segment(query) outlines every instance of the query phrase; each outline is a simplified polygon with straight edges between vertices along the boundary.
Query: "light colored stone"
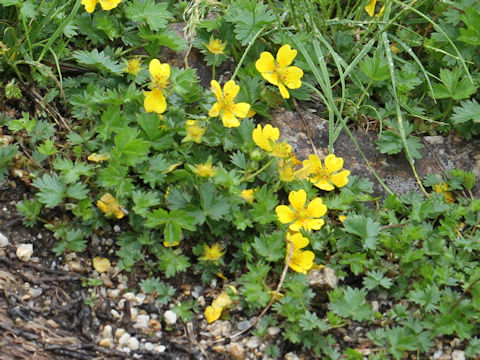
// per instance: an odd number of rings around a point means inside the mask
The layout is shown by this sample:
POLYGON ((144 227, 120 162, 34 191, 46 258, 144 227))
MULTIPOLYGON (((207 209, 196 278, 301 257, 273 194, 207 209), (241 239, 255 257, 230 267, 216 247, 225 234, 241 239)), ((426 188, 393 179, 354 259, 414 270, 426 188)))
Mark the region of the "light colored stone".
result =
POLYGON ((327 267, 324 267, 320 269, 315 269, 308 272, 307 277, 307 281, 310 286, 327 287, 332 289, 336 287, 338 283, 338 278, 336 275, 335 270, 327 267))
POLYGON ((225 351, 225 346, 223 345, 216 345, 212 347, 212 351, 213 350, 218 353, 224 353, 225 351))
POLYGON ((135 320, 137 317, 139 313, 139 310, 136 308, 132 306, 130 309, 130 317, 131 321, 135 321, 135 320))
POLYGON ((444 143, 445 141, 445 137, 443 136, 438 135, 436 136, 423 136, 424 140, 433 145, 439 145, 444 143))
POLYGON ((118 289, 108 289, 107 292, 107 296, 111 298, 118 298, 120 294, 120 290, 118 289))
POLYGON ((135 296, 135 300, 138 305, 142 305, 145 301, 146 297, 146 295, 142 293, 140 293, 135 296))
POLYGON ((140 344, 137 338, 133 337, 131 337, 128 342, 128 347, 133 351, 139 350, 140 344))
POLYGON ((132 292, 128 292, 124 294, 123 293, 123 298, 124 298, 132 303, 135 303, 136 301, 136 297, 134 293, 132 292))
POLYGON ((110 310, 112 316, 117 319, 120 319, 122 316, 117 310, 113 309, 110 310))
POLYGON ((153 351, 154 349, 154 345, 150 342, 145 342, 144 345, 144 349, 147 351, 153 351))
POLYGON ((162 353, 165 352, 166 348, 166 346, 162 345, 157 345, 156 347, 155 345, 154 352, 158 353, 162 353))
POLYGON ((296 354, 292 352, 290 352, 286 354, 284 358, 286 360, 300 360, 300 357, 296 354))
POLYGON ((433 355, 432 358, 433 360, 437 360, 440 359, 440 358, 443 354, 443 350, 439 349, 441 350, 436 350, 433 355))
POLYGON ((150 317, 149 315, 141 314, 142 315, 138 315, 133 326, 134 328, 141 329, 148 329, 149 325, 150 317))
POLYGON ((106 347, 110 348, 112 345, 112 339, 108 338, 103 338, 99 341, 98 345, 104 347, 106 347))
POLYGON ((237 328, 241 331, 249 327, 250 325, 251 327, 252 321, 250 320, 244 320, 246 321, 241 321, 237 323, 237 328))
POLYGON ((17 246, 16 255, 20 260, 24 262, 28 262, 30 260, 33 253, 33 244, 20 244, 17 246))
POLYGON ((113 339, 113 333, 112 326, 110 325, 105 325, 102 331, 102 337, 104 338, 108 338, 113 339))
POLYGON ((115 334, 115 338, 118 339, 126 333, 125 329, 121 328, 117 328, 119 329, 116 329, 115 334))
POLYGON ((273 336, 278 335, 276 334, 280 333, 281 329, 278 327, 270 327, 267 329, 268 335, 273 336))
POLYGON ((452 353, 452 360, 465 360, 465 352, 460 350, 454 350, 452 353))
POLYGON ((128 346, 131 336, 129 333, 125 332, 118 340, 118 344, 121 346, 128 346))
POLYGON ((234 342, 229 345, 229 352, 232 359, 237 360, 241 360, 245 359, 246 354, 245 349, 242 344, 234 342))
POLYGON ((117 233, 121 231, 121 229, 119 225, 117 223, 113 228, 114 232, 118 232, 117 233))
POLYGON ((379 302, 375 300, 373 300, 372 302, 371 300, 372 311, 375 312, 379 311, 379 302))
POLYGON ((259 347, 260 343, 260 339, 257 337, 255 336, 251 336, 246 343, 246 346, 251 349, 257 349, 259 347))
POLYGON ((207 326, 207 330, 208 330, 212 337, 226 336, 230 335, 232 328, 230 321, 217 320, 207 326))
POLYGON ((69 261, 67 264, 70 270, 71 271, 79 273, 81 273, 85 271, 84 265, 83 267, 80 263, 80 262, 72 260, 73 261, 69 261))
POLYGON ((41 288, 31 288, 29 291, 29 295, 30 293, 31 297, 35 297, 34 298, 39 296, 43 294, 43 289, 41 288))
POLYGON ((6 247, 9 243, 9 240, 4 234, 0 233, 0 248, 6 247))
POLYGON ((177 314, 171 310, 167 310, 164 314, 164 319, 166 324, 168 325, 172 325, 176 323, 177 321, 177 314))

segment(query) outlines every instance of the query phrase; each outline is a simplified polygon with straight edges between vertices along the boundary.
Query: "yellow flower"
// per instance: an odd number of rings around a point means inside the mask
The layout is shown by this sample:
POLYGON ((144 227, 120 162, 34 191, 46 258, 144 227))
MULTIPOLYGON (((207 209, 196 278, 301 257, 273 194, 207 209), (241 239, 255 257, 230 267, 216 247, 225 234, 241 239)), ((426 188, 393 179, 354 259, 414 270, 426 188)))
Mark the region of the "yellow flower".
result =
POLYGON ((225 250, 219 244, 215 243, 216 244, 210 245, 212 246, 204 245, 204 253, 202 257, 199 258, 202 260, 216 262, 225 254, 225 250))
POLYGON ((340 171, 343 166, 343 159, 332 154, 328 154, 324 160, 325 166, 322 165, 322 161, 315 155, 310 155, 308 159, 303 161, 303 164, 305 168, 309 167, 310 175, 309 180, 317 187, 326 191, 330 191, 334 189, 334 187, 344 187, 348 182, 348 177, 350 174, 349 170, 340 171))
POLYGON ((202 137, 205 133, 206 132, 206 128, 201 126, 197 121, 193 120, 187 120, 186 123, 186 128, 187 136, 181 141, 185 142, 192 141, 196 143, 201 143, 202 139, 202 137))
POLYGON ((223 310, 223 308, 216 308, 212 306, 207 306, 204 312, 204 315, 208 323, 211 323, 219 319, 223 310))
POLYGON ((250 204, 252 204, 254 200, 254 189, 246 189, 241 191, 240 195, 242 198, 244 200, 250 204))
POLYGON ((213 322, 220 318, 222 311, 226 308, 230 307, 232 303, 230 296, 224 291, 217 297, 217 298, 213 300, 212 305, 206 307, 204 315, 208 323, 213 322))
POLYGON ((293 245, 293 249, 292 256, 290 260, 289 267, 296 272, 306 274, 309 269, 312 268, 315 255, 312 251, 300 251, 309 244, 309 240, 300 233, 296 233, 292 235, 289 233, 287 233, 287 242, 288 246, 287 251, 287 257, 290 250, 290 246, 293 245))
POLYGON ((213 36, 210 40, 208 45, 206 45, 207 50, 211 53, 215 55, 225 54, 224 53, 224 51, 226 44, 224 44, 221 40, 217 39, 214 39, 213 36))
POLYGON ((297 180, 303 180, 307 178, 309 173, 307 168, 303 168, 296 170, 295 167, 299 164, 290 158, 288 159, 279 159, 278 166, 277 170, 281 181, 285 182, 289 182, 297 180))
POLYGON ((141 61, 139 57, 134 57, 125 62, 125 64, 126 66, 123 71, 130 74, 135 75, 139 74, 138 73, 141 69, 141 61))
POLYGON ((144 107, 146 112, 154 112, 158 114, 162 114, 166 109, 167 106, 165 98, 161 90, 156 88, 151 91, 144 91, 145 98, 144 101, 144 107))
POLYGON ((206 163, 200 164, 198 164, 194 166, 194 170, 199 176, 204 177, 212 177, 216 175, 215 167, 212 165, 211 158, 209 158, 206 163))
POLYGON ((5 54, 8 50, 9 52, 9 48, 1 41, 0 42, 0 50, 2 54, 5 54))
POLYGON ((291 206, 281 205, 277 206, 275 210, 279 221, 284 224, 290 223, 289 228, 292 231, 298 231, 302 228, 306 230, 319 230, 324 224, 324 220, 319 218, 326 214, 327 208, 323 203, 321 198, 314 198, 306 207, 305 205, 307 198, 305 190, 301 189, 297 191, 291 191, 288 198, 291 206))
POLYGON ((442 183, 441 183, 433 185, 433 188, 435 192, 439 193, 443 193, 444 196, 446 201, 452 203, 455 201, 455 198, 451 191, 448 191, 448 185, 444 182, 442 183))
POLYGON ((157 59, 152 59, 149 64, 149 71, 151 75, 151 85, 152 91, 144 91, 145 98, 144 101, 144 107, 146 112, 154 112, 158 114, 162 114, 166 109, 167 104, 164 96, 163 91, 167 88, 169 84, 170 68, 169 64, 163 64, 157 59))
POLYGON ((289 66, 293 61, 297 54, 296 50, 291 49, 290 45, 286 44, 279 49, 275 60, 272 54, 268 52, 262 52, 259 59, 255 62, 256 69, 261 73, 262 77, 272 84, 278 87, 282 97, 287 99, 291 96, 286 88, 295 89, 300 88, 302 84, 301 79, 303 75, 303 71, 299 68, 295 66, 289 66))
POLYGON ((238 118, 246 118, 251 106, 244 102, 238 103, 234 103, 235 98, 239 92, 240 88, 232 79, 226 82, 223 88, 223 93, 219 83, 215 80, 211 80, 211 91, 216 95, 217 101, 211 108, 209 111, 209 117, 215 117, 220 116, 222 120, 223 125, 228 128, 241 126, 238 118))
POLYGON ((273 148, 271 154, 272 155, 279 158, 288 158, 291 156, 292 152, 292 148, 286 141, 279 143, 277 142, 273 144, 273 148))
POLYGON ((163 246, 168 248, 169 247, 174 247, 178 245, 179 245, 180 242, 178 241, 174 241, 176 242, 171 243, 167 241, 163 241, 163 246))
POLYGON ((109 153, 105 153, 99 154, 97 153, 93 153, 89 155, 87 159, 90 161, 97 162, 102 162, 110 159, 110 155, 109 153))
POLYGON ((121 0, 81 0, 81 4, 85 6, 85 10, 89 13, 92 13, 95 9, 97 3, 100 3, 102 9, 108 11, 113 9, 117 7, 121 0))
POLYGON ((268 152, 272 152, 272 142, 278 140, 280 133, 278 128, 271 126, 273 125, 267 124, 262 130, 262 127, 259 123, 252 133, 252 138, 256 145, 262 149, 268 152))
POLYGON ((110 193, 106 193, 97 201, 97 205, 101 211, 105 213, 106 216, 110 216, 112 215, 119 219, 123 218, 125 214, 121 207, 116 200, 110 193))
POLYGON ((377 0, 370 0, 368 4, 365 6, 365 10, 370 17, 373 17, 375 10, 375 8, 377 0))
POLYGON ((345 215, 341 215, 338 217, 339 221, 343 223, 346 219, 347 217, 345 215))

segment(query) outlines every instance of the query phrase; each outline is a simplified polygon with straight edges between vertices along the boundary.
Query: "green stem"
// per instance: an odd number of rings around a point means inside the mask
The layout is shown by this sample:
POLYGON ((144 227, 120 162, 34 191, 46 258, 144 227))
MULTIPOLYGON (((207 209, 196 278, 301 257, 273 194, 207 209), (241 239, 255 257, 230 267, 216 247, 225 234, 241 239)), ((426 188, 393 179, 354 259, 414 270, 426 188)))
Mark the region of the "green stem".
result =
POLYGON ((364 92, 362 92, 358 101, 356 105, 357 110, 360 106, 365 96, 368 92, 368 91, 371 86, 373 82, 374 81, 370 80, 365 89, 364 92))
POLYGON ((231 80, 234 80, 246 57, 250 49, 257 38, 264 30, 264 27, 262 27, 254 36, 250 41, 241 58, 237 65, 237 66, 231 78, 231 80))
POLYGON ((266 164, 254 173, 251 174, 247 176, 244 176, 240 181, 240 182, 244 182, 249 181, 254 178, 259 174, 269 167, 273 162, 275 159, 273 156, 266 164))

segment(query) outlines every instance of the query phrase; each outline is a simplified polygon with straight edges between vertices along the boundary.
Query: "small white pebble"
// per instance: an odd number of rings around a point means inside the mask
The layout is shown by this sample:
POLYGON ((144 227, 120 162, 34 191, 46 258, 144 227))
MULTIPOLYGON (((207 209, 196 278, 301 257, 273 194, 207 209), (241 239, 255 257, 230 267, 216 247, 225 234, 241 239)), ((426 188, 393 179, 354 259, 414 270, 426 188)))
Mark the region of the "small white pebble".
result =
POLYGON ((144 349, 147 351, 153 351, 154 349, 154 345, 150 342, 146 342, 144 345, 144 349))
POLYGON ((42 295, 43 291, 43 289, 41 288, 31 288, 29 291, 30 295, 35 298, 36 297, 37 297, 41 295, 42 295))
POLYGON ((115 338, 117 339, 119 338, 126 333, 125 329, 121 328, 117 328, 119 329, 116 329, 115 334, 115 338))
POLYGON ((113 334, 112 327, 111 325, 105 325, 102 331, 102 334, 103 338, 107 338, 109 339, 113 338, 113 334))
POLYGON ((452 360, 465 360, 465 352, 460 350, 454 350, 452 353, 452 360))
POLYGON ((176 323, 177 321, 177 314, 174 312, 170 310, 167 310, 164 314, 165 323, 169 325, 172 325, 176 323))
POLYGON ((5 206, 1 209, 6 212, 7 210, 8 212, 8 208, 5 206))
POLYGON ((6 247, 9 243, 9 240, 8 239, 4 234, 0 233, 0 248, 6 247))
POLYGON ((38 233, 37 236, 38 239, 42 239, 43 237, 44 236, 40 233, 38 233))
POLYGON ((131 338, 131 335, 128 333, 126 332, 119 338, 118 343, 121 346, 128 346, 129 342, 131 338))
POLYGON ((118 232, 117 233, 121 231, 121 229, 119 225, 117 223, 113 228, 114 232, 118 232))
POLYGON ((137 308, 133 307, 131 307, 130 312, 130 317, 131 321, 134 321, 137 317, 139 312, 137 308))
POLYGON ((147 329, 149 326, 150 316, 145 314, 140 314, 142 315, 138 315, 133 326, 134 328, 141 329, 147 329))
POLYGON ((30 259, 33 253, 33 244, 19 244, 16 251, 16 255, 20 260, 24 262, 28 262, 30 259))
POLYGON ((145 301, 146 297, 146 295, 142 293, 140 293, 136 295, 135 300, 136 301, 138 305, 142 305, 145 301))
POLYGON ((134 351, 138 350, 140 345, 138 340, 134 337, 131 337, 128 342, 128 347, 133 351, 134 351))
POLYGON ((128 292, 124 294, 123 293, 123 298, 124 298, 131 302, 135 302, 135 294, 132 292, 128 292))
POLYGON ((115 298, 119 297, 120 293, 120 290, 118 289, 108 289, 107 292, 107 296, 111 298, 115 298))
POLYGON ((111 309, 111 313, 114 318, 119 319, 121 318, 121 316, 118 311, 114 310, 116 309, 111 309))
POLYGON ((154 347, 154 352, 161 353, 165 352, 166 348, 164 345, 158 345, 154 347))

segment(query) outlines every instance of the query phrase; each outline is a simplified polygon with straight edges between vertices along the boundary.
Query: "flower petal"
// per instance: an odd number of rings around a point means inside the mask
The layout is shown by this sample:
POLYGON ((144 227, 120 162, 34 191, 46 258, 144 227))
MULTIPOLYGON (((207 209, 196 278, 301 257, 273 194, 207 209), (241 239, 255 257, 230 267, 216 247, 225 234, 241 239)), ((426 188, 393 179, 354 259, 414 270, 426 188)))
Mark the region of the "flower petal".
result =
POLYGON ((264 129, 262 132, 262 128, 260 124, 258 124, 256 128, 252 131, 252 138, 256 145, 262 149, 268 152, 269 152, 273 149, 272 148, 268 139, 264 134, 264 129))
POLYGON ((305 219, 304 222, 303 227, 307 230, 318 230, 324 225, 325 221, 322 219, 305 219))
POLYGON ((85 10, 86 12, 91 13, 94 11, 96 6, 97 0, 82 0, 81 3, 83 6, 84 4, 85 10))
POLYGON ((290 98, 290 95, 287 89, 282 83, 278 83, 278 87, 280 91, 281 96, 286 99, 290 98))
POLYGON ((274 58, 272 54, 268 52, 262 52, 259 59, 256 61, 255 66, 257 70, 261 73, 265 73, 272 72, 275 70, 275 62, 274 58))
POLYGON ((285 205, 280 205, 275 208, 275 210, 278 218, 281 223, 286 224, 291 222, 295 220, 296 219, 295 214, 291 209, 291 208, 285 205))
POLYGON ((322 199, 320 198, 315 198, 308 204, 307 209, 308 215, 312 217, 317 218, 321 217, 325 215, 327 211, 327 207, 323 203, 322 199))
POLYGON ((160 61, 157 59, 152 59, 149 64, 149 70, 150 74, 154 77, 159 75, 162 71, 162 69, 160 61))
POLYGON ((291 242, 294 246, 294 251, 297 251, 307 246, 308 246, 309 242, 308 238, 304 237, 301 233, 295 233, 292 235, 289 233, 287 233, 287 241, 291 242))
POLYGON ((211 306, 207 306, 204 312, 204 315, 208 323, 212 323, 213 322, 220 318, 223 308, 220 307, 218 308, 211 306))
POLYGON ((319 181, 314 182, 314 186, 322 190, 329 191, 334 190, 334 186, 328 181, 324 179, 320 179, 319 181))
POLYGON ((377 0, 370 0, 370 2, 364 8, 368 15, 371 17, 373 16, 375 11, 375 7, 377 0))
POLYGON ((208 117, 215 117, 219 116, 222 106, 217 102, 216 104, 215 102, 209 111, 208 115, 210 116, 208 117))
POLYGON ((268 124, 264 126, 263 133, 265 137, 274 141, 278 140, 280 133, 278 128, 274 127, 270 124, 268 124))
POLYGON ((238 127, 240 126, 240 122, 230 110, 224 110, 223 114, 222 115, 222 122, 225 127, 229 128, 238 127))
POLYGON ((328 172, 333 173, 333 172, 341 170, 343 166, 344 161, 342 157, 337 157, 333 154, 330 154, 326 156, 324 160, 325 166, 328 172))
POLYGON ((217 100, 221 100, 223 96, 222 97, 222 92, 221 88, 219 84, 216 80, 212 80, 210 84, 211 86, 211 90, 215 95, 217 99, 217 100))
POLYGON ((279 83, 279 77, 277 73, 275 72, 267 73, 269 72, 263 72, 265 73, 261 73, 262 77, 270 83, 274 85, 278 85, 279 83))
POLYGON ((340 187, 338 188, 345 186, 348 182, 348 176, 350 175, 350 171, 348 170, 344 170, 340 172, 340 173, 332 175, 331 178, 332 183, 337 187, 340 187))
POLYGON ((116 8, 121 1, 122 0, 99 0, 102 9, 108 11, 114 9, 112 8, 116 8))
POLYGON ((224 85, 223 90, 224 96, 226 99, 230 99, 233 101, 238 94, 240 89, 240 86, 236 84, 234 80, 228 80, 224 85))
POLYGON ((306 274, 309 269, 313 266, 313 261, 315 257, 314 253, 311 251, 298 251, 293 254, 289 264, 289 267, 296 272, 306 274))
POLYGON ((301 87, 302 83, 300 79, 303 77, 303 73, 302 69, 299 68, 294 66, 290 66, 287 70, 284 75, 283 81, 286 86, 291 89, 295 89, 301 87))
POLYGON ((240 102, 242 103, 233 104, 231 108, 231 110, 236 117, 243 118, 247 117, 247 115, 250 109, 250 104, 249 104, 245 102, 240 102))
POLYGON ((303 208, 306 201, 307 196, 305 190, 301 189, 297 191, 291 191, 289 194, 289 199, 290 203, 294 209, 298 211, 303 208))
POLYGON ((290 45, 286 44, 285 44, 278 50, 276 58, 277 61, 279 66, 281 67, 290 65, 293 61, 297 54, 297 50, 291 49, 290 45))
POLYGON ((166 109, 167 106, 166 101, 162 92, 158 89, 153 89, 153 90, 149 92, 145 91, 144 107, 146 112, 154 112, 158 114, 162 114, 166 109))

